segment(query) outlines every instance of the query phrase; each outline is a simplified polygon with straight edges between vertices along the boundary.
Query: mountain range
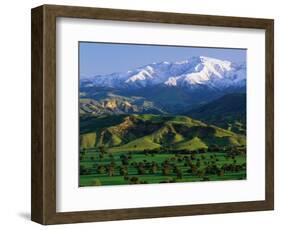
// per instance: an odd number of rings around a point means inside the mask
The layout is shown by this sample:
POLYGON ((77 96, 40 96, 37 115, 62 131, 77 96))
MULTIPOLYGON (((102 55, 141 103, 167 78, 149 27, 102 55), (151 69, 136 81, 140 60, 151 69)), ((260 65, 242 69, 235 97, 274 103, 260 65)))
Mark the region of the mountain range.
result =
POLYGON ((114 73, 106 75, 99 75, 80 79, 80 113, 107 114, 147 113, 160 114, 183 114, 187 111, 217 99, 227 94, 236 93, 246 93, 246 67, 245 63, 237 64, 229 61, 200 56, 191 58, 180 62, 166 62, 154 63, 147 65, 122 73, 114 73))
POLYGON ((171 146, 175 149, 188 149, 192 150, 206 148, 213 144, 224 147, 233 146, 244 146, 246 142, 246 63, 235 64, 229 61, 200 56, 191 58, 180 62, 162 62, 149 64, 123 73, 113 73, 106 75, 98 75, 80 79, 80 142, 82 148, 88 148, 104 146, 117 150, 128 151, 146 148, 151 149, 159 148, 165 145, 171 146))
POLYGON ((177 62, 171 62, 163 61, 165 62, 154 63, 121 73, 113 73, 106 75, 98 75, 81 79, 81 87, 102 87, 120 89, 137 89, 156 86, 181 87, 185 87, 191 89, 196 89, 202 87, 206 87, 215 90, 223 90, 232 87, 244 87, 246 83, 246 67, 245 63, 238 64, 227 61, 208 57, 201 56, 197 57, 193 57, 183 61, 177 62))

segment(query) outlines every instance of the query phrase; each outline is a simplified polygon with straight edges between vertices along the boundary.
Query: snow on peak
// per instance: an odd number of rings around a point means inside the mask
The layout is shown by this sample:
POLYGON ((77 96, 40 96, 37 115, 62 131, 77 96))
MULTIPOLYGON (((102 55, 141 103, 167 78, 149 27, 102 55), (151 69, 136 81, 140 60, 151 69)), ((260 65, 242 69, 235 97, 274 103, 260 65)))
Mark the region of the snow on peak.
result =
POLYGON ((214 81, 222 80, 227 77, 227 73, 232 71, 233 67, 231 66, 231 62, 203 56, 200 56, 200 63, 197 64, 194 69, 196 71, 187 74, 184 80, 187 84, 195 85, 198 84, 205 84, 209 82, 214 83, 214 81))
POLYGON ((246 65, 243 63, 238 65, 229 61, 203 56, 196 56, 182 61, 172 62, 162 61, 164 62, 155 63, 137 68, 137 69, 128 71, 124 73, 115 73, 107 75, 102 75, 91 77, 92 85, 107 87, 120 88, 124 87, 129 88, 137 88, 157 85, 176 86, 184 87, 200 85, 204 85, 212 87, 221 88, 238 85, 241 86, 245 85, 246 79, 246 65))
POLYGON ((178 77, 169 77, 167 81, 164 82, 165 85, 170 86, 177 86, 177 80, 180 78, 178 77))
POLYGON ((203 56, 200 56, 201 61, 207 65, 210 66, 217 66, 215 67, 222 69, 220 70, 225 70, 230 71, 231 69, 231 65, 232 63, 230 61, 217 59, 203 56))

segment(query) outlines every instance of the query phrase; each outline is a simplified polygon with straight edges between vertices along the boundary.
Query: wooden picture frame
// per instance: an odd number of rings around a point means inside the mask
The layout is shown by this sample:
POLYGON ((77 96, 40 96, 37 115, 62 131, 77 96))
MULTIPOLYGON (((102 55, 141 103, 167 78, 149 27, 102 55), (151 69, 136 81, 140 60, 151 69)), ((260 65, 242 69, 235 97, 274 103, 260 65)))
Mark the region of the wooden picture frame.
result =
POLYGON ((274 76, 273 72, 274 66, 274 20, 266 19, 231 17, 187 14, 154 12, 136 11, 68 6, 44 5, 32 9, 32 160, 32 193, 31 220, 43 224, 58 224, 84 222, 164 217, 194 215, 269 210, 274 210, 274 76), (116 20, 136 22, 163 23, 226 27, 249 28, 264 29, 266 36, 265 52, 266 80, 266 124, 265 179, 265 200, 261 201, 238 202, 207 204, 138 208, 104 210, 96 211, 62 212, 56 212, 56 21, 56 17, 65 17, 91 19, 116 20))

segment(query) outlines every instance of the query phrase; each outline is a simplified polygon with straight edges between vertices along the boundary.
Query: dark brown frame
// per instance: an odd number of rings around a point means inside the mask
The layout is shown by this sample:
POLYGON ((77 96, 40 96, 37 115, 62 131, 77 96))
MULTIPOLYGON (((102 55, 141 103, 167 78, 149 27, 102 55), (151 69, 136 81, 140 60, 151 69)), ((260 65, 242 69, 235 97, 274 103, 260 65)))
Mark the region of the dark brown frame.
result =
POLYGON ((223 213, 268 210, 274 210, 274 72, 274 21, 270 19, 232 17, 201 15, 155 12, 136 11, 66 6, 44 5, 32 9, 32 159, 32 190, 31 219, 36 222, 43 224, 56 224, 82 222, 101 221, 148 218, 223 213), (207 204, 155 207, 94 211, 64 212, 60 213, 56 212, 56 21, 56 17, 65 17, 95 19, 130 21, 138 22, 161 23, 213 26, 248 28, 264 29, 266 33, 266 53, 265 57, 266 71, 266 140, 266 161, 265 201, 259 201, 240 202, 207 204))

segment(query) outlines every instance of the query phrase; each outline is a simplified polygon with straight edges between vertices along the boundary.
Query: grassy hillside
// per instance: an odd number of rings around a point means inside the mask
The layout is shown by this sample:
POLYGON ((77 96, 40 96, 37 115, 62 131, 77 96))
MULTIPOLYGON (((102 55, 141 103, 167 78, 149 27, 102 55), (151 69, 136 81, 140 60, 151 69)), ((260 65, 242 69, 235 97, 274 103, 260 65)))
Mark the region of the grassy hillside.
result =
POLYGON ((216 145, 220 147, 243 146, 246 144, 245 136, 211 125, 206 124, 202 122, 186 116, 169 116, 145 114, 143 115, 115 115, 103 117, 98 117, 87 115, 81 115, 80 120, 80 145, 81 149, 95 148, 96 147, 103 146, 109 148, 109 152, 132 151, 137 151, 147 149, 169 148, 177 150, 182 149, 192 150, 205 149, 212 145, 216 145))

